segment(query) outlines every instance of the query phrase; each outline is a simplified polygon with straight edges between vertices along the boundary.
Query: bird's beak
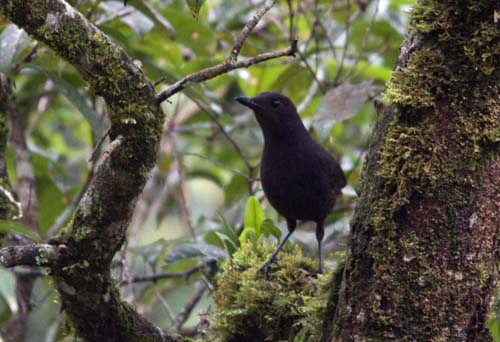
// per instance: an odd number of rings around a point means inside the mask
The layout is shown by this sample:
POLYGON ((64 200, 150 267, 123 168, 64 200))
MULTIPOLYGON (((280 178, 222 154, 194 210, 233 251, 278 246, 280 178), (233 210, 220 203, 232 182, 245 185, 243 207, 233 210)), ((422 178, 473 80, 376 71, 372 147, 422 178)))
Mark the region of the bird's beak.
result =
POLYGON ((243 96, 240 96, 235 98, 235 100, 241 104, 253 110, 257 110, 261 108, 259 104, 252 98, 247 97, 243 96))

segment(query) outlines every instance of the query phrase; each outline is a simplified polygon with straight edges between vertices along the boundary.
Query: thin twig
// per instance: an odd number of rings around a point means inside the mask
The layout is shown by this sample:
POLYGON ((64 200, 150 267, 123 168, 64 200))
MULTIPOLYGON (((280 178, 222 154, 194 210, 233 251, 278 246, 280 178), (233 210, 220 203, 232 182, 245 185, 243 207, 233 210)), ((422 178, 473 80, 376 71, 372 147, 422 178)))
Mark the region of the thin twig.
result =
POLYGON ((182 161, 178 153, 176 143, 176 134, 174 133, 176 124, 175 116, 178 114, 180 101, 177 101, 176 105, 175 114, 174 118, 168 122, 167 131, 167 135, 170 139, 172 156, 174 160, 174 166, 177 173, 178 183, 178 194, 177 198, 179 211, 181 220, 184 230, 187 230, 191 237, 192 241, 196 241, 196 235, 194 231, 193 227, 191 223, 191 216, 189 208, 187 191, 186 190, 186 181, 184 171, 182 165, 182 161))
POLYGON ((337 67, 337 69, 332 83, 335 85, 338 81, 341 74, 343 70, 343 67, 347 51, 349 44, 349 38, 348 40, 351 22, 350 15, 349 17, 349 12, 351 5, 351 4, 350 0, 346 0, 346 7, 347 11, 346 15, 345 34, 345 39, 340 61, 337 67))
POLYGON ((307 69, 310 73, 317 84, 322 93, 325 94, 326 92, 326 90, 317 76, 316 73, 309 64, 302 52, 298 51, 297 52, 307 69))
POLYGON ((308 104, 309 105, 316 95, 317 91, 319 87, 317 82, 312 82, 312 83, 306 95, 302 101, 297 105, 297 109, 298 113, 300 113, 307 108, 308 104))
POLYGON ((287 2, 289 13, 289 22, 290 20, 289 27, 289 37, 291 43, 293 41, 293 37, 295 37, 294 30, 294 22, 295 12, 292 4, 292 0, 287 0, 287 2))
POLYGON ((67 206, 63 211, 56 219, 52 225, 51 225, 46 234, 47 240, 51 238, 67 221, 72 214, 73 214, 74 210, 79 203, 89 186, 93 177, 95 169, 95 164, 92 164, 92 166, 88 173, 85 181, 77 195, 75 196, 70 205, 67 206))
POLYGON ((218 269, 217 264, 215 259, 207 259, 206 263, 205 272, 205 278, 198 281, 195 286, 195 291, 192 297, 185 306, 182 311, 178 314, 172 327, 171 331, 175 332, 179 332, 179 331, 190 316, 193 310, 197 304, 201 299, 206 290, 211 290, 211 284, 206 280, 212 278, 216 274, 218 269))
POLYGON ((13 73, 17 73, 22 65, 31 62, 35 57, 36 59, 36 54, 39 46, 39 42, 37 42, 30 51, 20 62, 16 64, 13 70, 13 73))
POLYGON ((202 298, 204 293, 206 292, 207 288, 205 281, 201 280, 196 283, 195 288, 195 292, 190 300, 183 309, 176 317, 173 325, 171 329, 172 332, 177 332, 180 330, 191 314, 191 313, 194 308, 202 298))
POLYGON ((197 104, 201 110, 205 112, 212 120, 216 124, 220 131, 226 138, 243 161, 248 170, 248 177, 247 178, 249 194, 253 196, 252 180, 254 175, 255 169, 250 163, 244 154, 239 146, 235 141, 225 129, 223 125, 220 123, 215 114, 213 114, 210 110, 206 108, 195 98, 190 99, 197 104))
POLYGON ((237 143, 234 140, 225 129, 223 125, 220 123, 215 114, 211 112, 211 111, 201 104, 201 102, 194 98, 191 98, 198 106, 202 111, 206 113, 213 122, 214 122, 221 132, 233 147, 234 149, 241 158, 245 164, 245 165, 249 171, 253 168, 248 160, 237 143))
POLYGON ((166 312, 169 318, 173 325, 175 322, 175 314, 172 308, 169 303, 165 300, 161 294, 158 289, 155 289, 155 295, 165 309, 166 312))
MULTIPOLYGON (((319 11, 315 11, 315 16, 317 21, 316 23, 321 30, 323 31, 323 34, 332 52, 332 54, 335 59, 337 58, 335 49, 334 40, 331 36, 330 38, 330 33, 328 29, 326 28, 325 24, 321 18, 319 18, 319 11)), ((332 2, 332 4, 326 12, 326 13, 329 17, 333 8, 334 4, 332 2)), ((334 38, 337 39, 337 37, 334 38)))
POLYGON ((277 0, 266 0, 263 6, 260 7, 254 15, 247 23, 237 38, 235 42, 228 60, 236 61, 241 49, 250 33, 253 29, 258 23, 265 14, 273 7, 277 0))
POLYGON ((124 280, 120 282, 121 286, 129 284, 144 282, 156 282, 163 279, 182 278, 186 280, 191 276, 199 271, 204 269, 214 263, 214 260, 210 258, 205 260, 201 262, 195 266, 185 271, 178 271, 166 272, 148 275, 138 276, 134 276, 124 280))
POLYGON ((367 28, 364 35, 362 42, 361 47, 358 51, 358 53, 352 66, 347 72, 345 76, 343 78, 342 82, 350 77, 359 61, 367 43, 368 38, 369 34, 370 33, 372 28, 379 9, 379 4, 380 0, 377 0, 376 2, 374 11, 367 28))
POLYGON ((99 140, 96 145, 92 153, 90 159, 89 157, 89 162, 93 162, 96 161, 100 151, 103 143, 108 136, 110 132, 110 129, 108 129, 99 140))

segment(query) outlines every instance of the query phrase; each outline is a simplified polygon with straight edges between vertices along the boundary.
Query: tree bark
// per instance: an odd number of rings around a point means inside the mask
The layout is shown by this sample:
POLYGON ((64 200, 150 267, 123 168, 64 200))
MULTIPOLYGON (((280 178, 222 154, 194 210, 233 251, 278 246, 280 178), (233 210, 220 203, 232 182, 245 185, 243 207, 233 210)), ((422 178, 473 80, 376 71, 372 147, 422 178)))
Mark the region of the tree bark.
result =
POLYGON ((331 296, 322 339, 326 341, 490 341, 487 319, 498 277, 498 242, 500 206, 500 30, 495 13, 495 1, 419 1, 411 13, 410 30, 402 44, 396 69, 384 95, 384 103, 378 105, 378 117, 358 190, 360 197, 351 225, 352 231, 349 254, 333 288, 339 290, 331 296))

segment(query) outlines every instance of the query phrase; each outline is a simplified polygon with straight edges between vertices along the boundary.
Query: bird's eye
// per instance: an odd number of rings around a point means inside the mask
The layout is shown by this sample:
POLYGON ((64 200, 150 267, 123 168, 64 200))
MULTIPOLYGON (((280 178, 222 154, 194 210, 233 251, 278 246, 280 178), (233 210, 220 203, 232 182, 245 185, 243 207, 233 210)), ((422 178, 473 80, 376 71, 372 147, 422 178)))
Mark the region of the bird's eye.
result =
POLYGON ((273 108, 277 108, 279 107, 281 103, 280 100, 276 99, 275 99, 271 101, 271 105, 273 108))

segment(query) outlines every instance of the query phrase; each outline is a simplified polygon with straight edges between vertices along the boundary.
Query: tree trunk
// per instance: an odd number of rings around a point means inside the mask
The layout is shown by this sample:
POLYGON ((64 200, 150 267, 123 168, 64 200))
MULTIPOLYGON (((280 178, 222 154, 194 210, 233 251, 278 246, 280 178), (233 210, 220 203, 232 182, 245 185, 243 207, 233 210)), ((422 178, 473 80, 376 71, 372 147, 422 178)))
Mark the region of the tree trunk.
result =
POLYGON ((411 14, 410 30, 401 47, 398 63, 384 96, 384 104, 378 105, 378 118, 359 187, 360 199, 353 219, 350 251, 342 272, 337 278, 338 293, 332 294, 323 336, 323 341, 491 341, 486 322, 498 276, 498 239, 500 207, 500 91, 500 29, 494 0, 477 1, 419 1, 411 14))

